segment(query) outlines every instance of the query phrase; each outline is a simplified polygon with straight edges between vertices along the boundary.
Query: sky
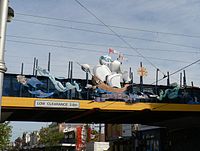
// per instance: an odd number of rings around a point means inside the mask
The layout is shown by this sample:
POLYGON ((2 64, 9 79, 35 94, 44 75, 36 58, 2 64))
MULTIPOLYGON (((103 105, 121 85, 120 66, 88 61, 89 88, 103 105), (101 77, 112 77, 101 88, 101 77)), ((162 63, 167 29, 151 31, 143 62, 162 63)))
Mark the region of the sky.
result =
MULTIPOLYGON (((155 74, 156 68, 160 69, 159 77, 162 78, 167 72, 172 73, 192 63, 200 58, 200 27, 200 15, 199 17, 200 4, 200 0, 175 0, 171 1, 167 0, 127 0, 117 0, 113 1, 103 0, 79 0, 84 7, 78 4, 76 0, 33 0, 10 0, 10 6, 15 10, 15 16, 12 22, 7 25, 7 31, 5 53, 5 62, 8 69, 6 73, 20 73, 22 63, 24 63, 24 74, 32 74, 34 56, 39 60, 39 65, 43 68, 47 68, 48 53, 51 52, 51 73, 58 77, 67 77, 68 65, 68 61, 73 61, 74 65, 73 78, 85 78, 85 74, 76 62, 89 64, 91 67, 97 64, 100 56, 108 54, 108 49, 112 48, 123 54, 127 60, 123 61, 123 67, 126 71, 131 67, 134 74, 134 81, 138 84, 139 78, 137 71, 141 61, 148 72, 148 76, 144 78, 144 83, 153 83, 155 80, 155 74)), ((195 86, 200 86, 200 65, 199 62, 185 69, 186 71, 188 85, 193 81, 195 86)), ((29 130, 45 125, 47 123, 26 123, 22 122, 18 123, 12 122, 15 136, 20 135, 23 128, 29 130)), ((179 83, 179 78, 180 72, 170 77, 171 81, 179 83)), ((112 54, 111 58, 116 59, 118 55, 112 54)), ((165 84, 167 80, 163 80, 159 84, 165 84)))

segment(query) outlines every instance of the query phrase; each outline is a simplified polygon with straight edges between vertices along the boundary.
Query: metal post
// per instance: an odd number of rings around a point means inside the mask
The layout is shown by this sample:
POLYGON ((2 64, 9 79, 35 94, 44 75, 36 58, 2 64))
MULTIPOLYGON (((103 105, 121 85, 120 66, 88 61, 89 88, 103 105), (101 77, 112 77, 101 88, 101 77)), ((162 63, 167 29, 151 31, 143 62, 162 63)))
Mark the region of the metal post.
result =
MULTIPOLYGON (((70 70, 71 68, 70 73, 70 83, 72 83, 73 79, 72 81, 73 75, 73 62, 71 60, 71 65, 70 70)), ((72 90, 70 90, 70 99, 72 99, 72 90)))
POLYGON ((159 69, 156 69, 156 87, 158 84, 158 79, 159 69))
MULTIPOLYGON (((86 87, 88 84, 88 79, 89 75, 87 71, 86 73, 86 87)), ((89 89, 87 89, 87 101, 89 98, 89 89)))
MULTIPOLYGON (((49 51, 48 60, 48 71, 50 72, 51 58, 51 53, 49 51)), ((49 78, 47 78, 47 91, 49 94, 49 78)))
MULTIPOLYGON (((36 59, 36 62, 35 67, 38 68, 38 59, 36 59)), ((35 76, 37 79, 37 69, 35 72, 35 76)))
POLYGON ((182 73, 180 73, 180 87, 182 87, 182 73))
MULTIPOLYGON (((143 75, 140 75, 140 91, 143 92, 143 75)), ((142 62, 140 62, 140 67, 142 70, 143 65, 142 67, 142 62)))
POLYGON ((158 93, 158 81, 159 69, 157 67, 156 72, 156 88, 155 89, 157 95, 158 93))
POLYGON ((35 75, 36 63, 36 58, 34 56, 33 68, 33 77, 35 75))
MULTIPOLYGON (((70 79, 71 75, 69 74, 71 74, 70 70, 71 72, 71 61, 69 61, 68 66, 68 81, 70 79)), ((67 91, 67 98, 70 98, 70 91, 67 91)))
POLYGON ((70 79, 70 74, 71 62, 69 60, 68 69, 68 79, 70 79))
POLYGON ((130 66, 129 71, 129 76, 131 79, 131 84, 132 82, 132 76, 131 78, 132 74, 132 70, 130 66))
POLYGON ((51 53, 49 51, 48 60, 48 70, 50 73, 50 69, 51 59, 51 53))
POLYGON ((187 86, 186 79, 186 73, 184 69, 183 72, 183 86, 186 87, 187 86))
POLYGON ((24 63, 22 63, 21 66, 21 75, 23 75, 24 67, 24 63))
POLYGON ((167 86, 170 86, 170 76, 168 71, 167 74, 167 86))
MULTIPOLYGON (((23 75, 24 67, 24 63, 22 63, 21 66, 21 75, 23 75)), ((23 87, 21 83, 20 85, 20 93, 19 95, 21 98, 22 94, 22 89, 23 87)))
POLYGON ((4 73, 5 73, 7 69, 5 65, 4 58, 5 43, 6 33, 7 20, 8 10, 8 0, 0 0, 0 123, 1 121, 1 111, 2 99, 3 83, 4 73))

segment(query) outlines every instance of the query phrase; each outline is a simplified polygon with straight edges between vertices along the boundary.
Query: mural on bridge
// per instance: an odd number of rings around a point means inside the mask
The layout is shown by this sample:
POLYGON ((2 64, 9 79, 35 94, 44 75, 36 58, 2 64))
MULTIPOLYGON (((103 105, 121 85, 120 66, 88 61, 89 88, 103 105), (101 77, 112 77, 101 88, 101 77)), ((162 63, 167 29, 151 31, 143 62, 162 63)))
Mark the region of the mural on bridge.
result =
POLYGON ((112 60, 110 55, 104 55, 99 58, 99 64, 94 66, 92 69, 88 64, 79 64, 82 70, 91 75, 92 84, 85 87, 93 90, 94 101, 100 102, 108 100, 123 101, 127 103, 142 102, 161 102, 182 103, 186 103, 199 104, 200 98, 199 94, 200 90, 199 88, 179 87, 177 83, 173 83, 172 85, 168 86, 157 87, 155 91, 155 85, 142 85, 133 83, 129 73, 123 69, 122 64, 123 59, 120 59, 121 54, 115 51, 116 50, 109 49, 109 54, 110 52, 118 54, 120 56, 116 60, 112 60))
MULTIPOLYGON (((66 99, 66 98, 83 99, 81 100, 87 99, 92 100, 97 102, 110 101, 123 101, 127 103, 143 102, 170 103, 181 103, 200 104, 200 88, 198 87, 184 85, 179 87, 178 84, 174 83, 168 86, 160 85, 150 85, 141 83, 139 84, 133 83, 133 77, 128 71, 124 70, 123 66, 124 56, 116 51, 109 48, 109 55, 104 55, 99 57, 99 63, 92 68, 87 64, 82 64, 78 63, 83 71, 87 73, 91 76, 91 80, 77 79, 78 83, 74 80, 73 82, 69 82, 68 83, 69 79, 60 79, 53 76, 48 70, 38 67, 35 69, 40 76, 36 77, 34 76, 30 76, 18 75, 17 80, 21 85, 19 88, 17 84, 12 90, 9 88, 4 89, 10 91, 4 91, 10 95, 16 95, 30 97, 49 98, 47 97, 66 99), (112 59, 110 54, 116 54, 119 56, 115 59, 112 59), (21 90, 21 86, 23 86, 23 91, 21 90)), ((139 68, 142 69, 146 69, 141 73, 147 73, 146 68, 139 68)), ((12 86, 12 83, 9 85, 12 86)))
POLYGON ((25 76, 21 75, 17 75, 17 81, 27 87, 32 86, 33 88, 37 88, 37 85, 43 85, 44 83, 40 81, 36 78, 35 77, 27 78, 25 76))
POLYGON ((75 89, 79 92, 81 92, 81 88, 80 90, 78 83, 77 85, 76 80, 75 82, 74 80, 72 85, 70 82, 65 83, 65 87, 60 81, 56 80, 56 78, 51 74, 50 73, 48 70, 44 69, 40 68, 42 67, 37 67, 36 69, 41 76, 44 76, 49 78, 54 85, 56 90, 58 90, 60 92, 65 92, 72 89, 75 89))
MULTIPOLYGON (((154 99, 157 100, 159 96, 155 95, 149 95, 142 92, 137 93, 133 93, 131 92, 133 85, 131 82, 131 79, 129 73, 123 69, 122 64, 123 59, 120 59, 122 55, 120 54, 118 58, 116 60, 112 60, 111 56, 107 55, 101 56, 99 59, 99 64, 94 66, 92 70, 88 64, 78 64, 80 65, 82 70, 88 73, 92 76, 92 85, 88 85, 87 88, 92 88, 94 91, 94 101, 103 102, 101 101, 110 100, 122 100, 126 102, 127 103, 132 103, 143 99, 144 100, 154 99)), ((116 51, 112 51, 112 52, 116 53, 116 51)), ((111 50, 109 48, 109 53, 111 50)))
MULTIPOLYGON (((44 98, 49 97, 53 95, 55 93, 53 92, 47 92, 47 90, 41 90, 44 89, 40 86, 45 84, 39 80, 35 77, 27 78, 25 76, 21 75, 17 75, 17 81, 23 85, 24 86, 29 88, 28 91, 31 94, 37 96, 35 97, 44 98)), ((81 92, 81 90, 75 80, 72 84, 69 82, 65 83, 65 86, 54 77, 50 72, 45 69, 40 68, 42 67, 37 67, 36 69, 41 76, 43 76, 48 77, 53 84, 56 90, 60 92, 64 92, 63 93, 69 90, 76 89, 77 92, 81 92)))
POLYGON ((40 85, 44 85, 45 84, 36 78, 35 77, 27 78, 25 76, 21 75, 17 75, 17 81, 23 85, 24 86, 29 88, 28 91, 31 94, 35 95, 36 97, 43 98, 49 97, 53 95, 55 93, 53 92, 49 92, 51 93, 44 92, 41 90, 37 90, 40 85))

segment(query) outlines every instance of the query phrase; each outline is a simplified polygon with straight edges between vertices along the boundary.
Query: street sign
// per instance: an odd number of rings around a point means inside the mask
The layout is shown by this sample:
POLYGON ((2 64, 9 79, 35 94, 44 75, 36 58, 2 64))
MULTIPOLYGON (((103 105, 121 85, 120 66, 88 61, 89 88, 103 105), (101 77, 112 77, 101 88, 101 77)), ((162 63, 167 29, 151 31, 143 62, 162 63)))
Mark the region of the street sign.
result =
POLYGON ((59 101, 43 100, 36 100, 35 103, 35 107, 50 108, 80 108, 80 103, 78 102, 69 102, 59 101))

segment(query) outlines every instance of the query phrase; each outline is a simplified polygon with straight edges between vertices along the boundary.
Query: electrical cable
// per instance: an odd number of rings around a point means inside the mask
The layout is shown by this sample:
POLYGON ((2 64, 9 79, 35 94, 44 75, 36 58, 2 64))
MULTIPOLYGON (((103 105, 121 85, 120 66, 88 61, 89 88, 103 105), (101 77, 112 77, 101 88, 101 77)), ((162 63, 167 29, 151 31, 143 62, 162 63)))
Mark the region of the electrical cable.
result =
MULTIPOLYGON (((53 39, 39 38, 26 36, 12 35, 5 35, 8 37, 18 38, 27 39, 34 40, 54 42, 67 43, 75 44, 84 45, 100 46, 107 47, 122 48, 128 49, 132 49, 130 47, 115 45, 102 44, 92 43, 79 42, 75 41, 73 41, 59 40, 53 39)), ((161 51, 172 52, 177 52, 192 53, 200 53, 200 49, 199 51, 184 51, 180 50, 166 49, 162 49, 146 48, 136 48, 134 49, 145 50, 161 51)))
MULTIPOLYGON (((81 3, 79 3, 81 2, 77 0, 73 0, 76 2, 89 13, 104 25, 112 32, 120 39, 135 51, 141 56, 154 67, 161 72, 164 76, 165 77, 166 75, 150 61, 144 56, 139 52, 136 50, 125 40, 113 30, 108 26, 106 26, 106 24, 101 20, 92 12, 86 7, 81 3)), ((182 70, 200 61, 200 59, 196 61, 176 71, 169 75, 172 75, 180 71, 181 70, 182 70)))
POLYGON ((161 71, 161 70, 148 59, 143 55, 136 49, 123 38, 111 28, 108 26, 100 19, 92 12, 86 7, 81 3, 79 3, 81 2, 77 0, 73 0, 76 2, 90 14, 94 17, 101 23, 106 27, 113 33, 114 33, 115 37, 116 36, 128 46, 137 53, 150 64, 156 69, 159 69, 160 72, 164 75, 166 74, 161 71))
MULTIPOLYGON (((99 34, 114 36, 116 36, 116 34, 109 33, 97 31, 86 29, 73 27, 67 26, 56 25, 54 24, 44 23, 32 21, 23 20, 19 19, 14 19, 12 20, 26 23, 41 25, 55 27, 59 28, 63 28, 68 29, 81 31, 94 33, 99 34)), ((191 48, 200 50, 200 47, 196 47, 188 45, 180 44, 169 42, 157 40, 148 39, 144 38, 135 37, 131 36, 121 35, 118 34, 118 36, 124 39, 124 38, 131 39, 146 41, 151 42, 164 44, 176 46, 188 48, 191 48)), ((109 25, 108 27, 110 28, 109 25)), ((136 48, 131 48, 134 49, 136 48)))
MULTIPOLYGON (((196 35, 191 35, 179 33, 175 33, 167 32, 159 31, 151 30, 143 29, 135 28, 127 27, 112 25, 107 25, 107 26, 115 28, 130 30, 138 31, 142 32, 146 32, 158 34, 170 35, 175 36, 180 36, 194 38, 200 38, 200 36, 196 35)), ((96 23, 86 22, 82 21, 78 21, 69 19, 65 19, 52 17, 43 16, 28 14, 23 13, 19 13, 17 12, 16 14, 24 16, 34 17, 39 18, 52 20, 63 21, 76 23, 89 25, 100 26, 104 26, 104 25, 96 23)))
MULTIPOLYGON (((32 42, 20 41, 14 40, 10 40, 8 39, 5 41, 17 43, 29 44, 43 46, 54 47, 61 48, 65 49, 64 48, 76 50, 83 51, 87 51, 95 53, 99 52, 97 53, 105 53, 103 54, 108 53, 104 51, 100 51, 91 49, 80 48, 65 46, 57 45, 47 44, 32 42)), ((177 62, 188 63, 188 62, 180 60, 166 59, 162 58, 150 57, 145 57, 148 58, 157 60, 161 60, 170 61, 177 62)), ((135 55, 124 53, 125 56, 140 57, 142 56, 139 55, 135 55)))
MULTIPOLYGON (((168 75, 171 76, 189 67, 199 62, 200 62, 200 59, 199 59, 195 61, 177 70, 170 74, 168 75)), ((168 77, 166 76, 164 76, 164 77, 158 80, 157 81, 157 82, 161 81, 166 78, 168 77)), ((155 82, 153 83, 151 84, 153 84, 157 83, 155 82)))

